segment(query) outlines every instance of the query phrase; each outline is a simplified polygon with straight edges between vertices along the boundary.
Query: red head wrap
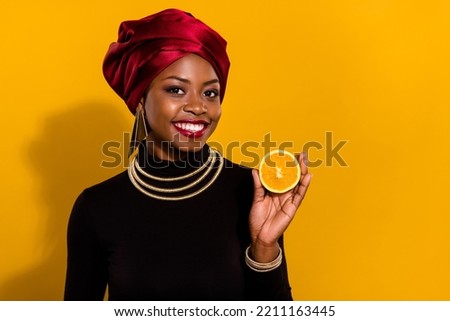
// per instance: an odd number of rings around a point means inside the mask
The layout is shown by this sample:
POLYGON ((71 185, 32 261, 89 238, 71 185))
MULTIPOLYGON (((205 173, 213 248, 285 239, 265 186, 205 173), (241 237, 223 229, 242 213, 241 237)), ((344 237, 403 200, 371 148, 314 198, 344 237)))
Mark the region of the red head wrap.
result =
POLYGON ((118 41, 111 44, 104 60, 103 67, 103 72, 107 81, 114 90, 126 103, 130 111, 134 114, 139 103, 153 79, 164 69, 177 60, 191 53, 196 54, 208 61, 214 69, 218 77, 221 89, 220 94, 221 101, 223 100, 230 63, 226 51, 226 42, 220 35, 205 24, 188 13, 175 9, 168 9, 139 20, 127 21, 122 22, 119 29, 118 41))

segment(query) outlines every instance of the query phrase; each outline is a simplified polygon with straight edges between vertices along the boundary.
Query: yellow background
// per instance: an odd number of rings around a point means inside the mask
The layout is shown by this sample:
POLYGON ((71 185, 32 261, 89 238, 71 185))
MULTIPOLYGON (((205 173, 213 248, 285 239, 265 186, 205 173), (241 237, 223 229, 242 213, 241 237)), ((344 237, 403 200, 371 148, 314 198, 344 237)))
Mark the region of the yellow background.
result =
MULTIPOLYGON (((290 278, 295 298, 299 300, 450 300, 450 199, 449 195, 450 117, 450 2, 446 0, 412 1, 408 0, 260 1, 84 1, 3 1, 0 7, 1 38, 0 43, 1 132, 0 273, 0 300, 62 299, 65 270, 65 235, 68 216, 75 198, 86 187, 118 173, 124 168, 102 168, 101 144, 111 140, 119 141, 132 125, 132 115, 104 81, 101 71, 102 60, 110 42, 116 39, 119 22, 123 20, 136 19, 168 7, 176 7, 191 12, 220 32, 228 41, 232 66, 227 94, 223 106, 223 118, 213 140, 225 145, 233 141, 261 141, 267 132, 277 142, 292 141, 298 151, 306 142, 315 141, 325 145, 325 132, 333 132, 333 146, 340 141, 349 141, 339 152, 349 166, 340 166, 336 161, 313 168, 314 177, 308 196, 286 235, 290 278)), ((325 149, 311 151, 310 159, 325 159, 325 149)), ((241 161, 243 156, 233 152, 232 160, 241 161)))

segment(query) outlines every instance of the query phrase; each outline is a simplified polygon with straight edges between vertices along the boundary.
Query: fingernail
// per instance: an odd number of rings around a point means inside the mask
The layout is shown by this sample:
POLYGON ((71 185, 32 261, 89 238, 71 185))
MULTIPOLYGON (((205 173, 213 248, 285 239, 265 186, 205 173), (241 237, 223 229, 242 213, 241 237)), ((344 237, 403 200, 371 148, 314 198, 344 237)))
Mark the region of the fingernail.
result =
POLYGON ((310 165, 309 164, 308 156, 306 152, 302 152, 303 156, 303 161, 306 166, 310 165))

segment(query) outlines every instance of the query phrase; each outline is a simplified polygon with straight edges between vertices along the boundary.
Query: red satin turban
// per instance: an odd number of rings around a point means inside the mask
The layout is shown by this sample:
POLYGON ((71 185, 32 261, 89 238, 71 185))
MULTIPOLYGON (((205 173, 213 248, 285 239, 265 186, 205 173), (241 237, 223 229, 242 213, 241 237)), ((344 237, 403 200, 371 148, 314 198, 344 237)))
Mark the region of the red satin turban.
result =
POLYGON ((152 80, 164 69, 177 60, 191 53, 196 54, 208 61, 214 69, 218 77, 221 89, 220 94, 221 101, 223 100, 230 63, 226 51, 226 42, 220 35, 205 24, 188 13, 175 9, 168 9, 139 20, 125 21, 120 24, 118 41, 111 44, 104 60, 103 67, 103 73, 108 83, 114 90, 126 103, 130 111, 134 114, 139 103, 143 97, 152 80))

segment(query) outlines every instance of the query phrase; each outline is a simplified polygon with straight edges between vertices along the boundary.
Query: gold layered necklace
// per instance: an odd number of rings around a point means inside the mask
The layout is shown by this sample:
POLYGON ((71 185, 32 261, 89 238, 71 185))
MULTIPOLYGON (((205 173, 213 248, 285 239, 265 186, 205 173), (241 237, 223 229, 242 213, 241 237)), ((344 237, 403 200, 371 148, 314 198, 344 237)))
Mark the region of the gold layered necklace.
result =
POLYGON ((128 170, 128 174, 131 182, 139 191, 148 196, 159 200, 176 201, 191 198, 201 193, 211 186, 216 180, 223 169, 224 161, 222 155, 209 147, 209 154, 208 158, 201 166, 190 172, 181 176, 164 177, 153 175, 147 172, 140 166, 137 158, 138 152, 138 148, 136 148, 130 158, 128 170), (160 185, 169 183, 176 184, 178 187, 164 187, 160 185), (154 185, 159 183, 160 186, 154 185))

